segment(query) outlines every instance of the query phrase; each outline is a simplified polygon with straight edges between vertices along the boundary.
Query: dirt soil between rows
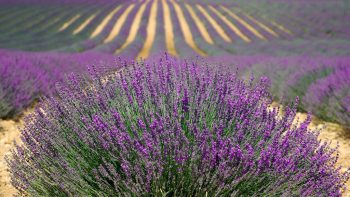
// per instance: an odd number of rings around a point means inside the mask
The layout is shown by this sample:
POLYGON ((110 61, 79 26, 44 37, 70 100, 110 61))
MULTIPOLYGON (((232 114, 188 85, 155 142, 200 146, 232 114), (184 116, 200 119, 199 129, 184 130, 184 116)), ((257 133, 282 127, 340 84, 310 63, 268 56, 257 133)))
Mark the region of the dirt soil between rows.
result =
MULTIPOLYGON (((23 126, 23 118, 16 121, 12 120, 0 120, 0 197, 10 197, 15 195, 16 191, 11 185, 10 180, 10 176, 7 165, 4 158, 5 156, 10 154, 10 150, 14 147, 14 141, 20 143, 20 130, 23 126)), ((336 146, 337 141, 340 146, 339 150, 340 154, 338 165, 343 166, 342 170, 345 171, 346 167, 350 167, 350 132, 346 130, 337 124, 325 122, 314 120, 310 126, 310 128, 319 128, 324 127, 321 134, 319 138, 324 141, 328 140, 332 141, 331 146, 336 146)), ((302 122, 306 118, 306 114, 299 113, 298 116, 302 122)), ((350 197, 350 192, 346 191, 342 196, 350 197)), ((346 185, 350 190, 350 181, 348 181, 346 185)), ((29 110, 31 111, 24 113, 27 114, 34 110, 29 110)))

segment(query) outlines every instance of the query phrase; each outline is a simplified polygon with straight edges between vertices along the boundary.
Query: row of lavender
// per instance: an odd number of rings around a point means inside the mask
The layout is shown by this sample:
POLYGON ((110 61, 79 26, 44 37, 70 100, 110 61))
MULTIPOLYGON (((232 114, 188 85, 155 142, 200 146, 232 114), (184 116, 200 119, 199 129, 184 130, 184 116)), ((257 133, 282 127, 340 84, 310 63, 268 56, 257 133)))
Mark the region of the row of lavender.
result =
MULTIPOLYGON (((350 26, 349 3, 345 1, 339 0, 330 1, 324 0, 316 0, 312 1, 302 0, 297 0, 293 1, 289 0, 238 0, 234 1, 226 0, 221 0, 219 4, 224 5, 233 9, 241 9, 254 17, 265 20, 265 21, 276 22, 288 28, 298 37, 308 38, 317 37, 324 38, 335 37, 348 39, 350 34, 350 26)), ((197 0, 188 0, 189 3, 202 3, 217 4, 219 1, 211 0, 205 0, 201 1, 197 0)))
POLYGON ((38 53, 16 52, 1 50, 0 51, 0 118, 13 117, 21 112, 42 96, 51 96, 57 82, 62 82, 67 74, 74 72, 77 73, 86 73, 87 65, 99 64, 99 71, 106 72, 109 70, 109 65, 113 64, 116 58, 108 55, 94 53, 74 54, 64 54, 66 55, 51 53, 38 53))
POLYGON ((229 67, 224 68, 224 70, 233 70, 238 68, 240 74, 246 77, 253 73, 257 77, 262 76, 266 76, 270 78, 271 82, 271 91, 275 100, 285 104, 290 102, 296 97, 300 97, 301 103, 298 108, 300 111, 309 112, 318 117, 327 121, 340 123, 350 128, 350 57, 305 57, 301 56, 287 57, 246 56, 237 57, 227 56, 212 58, 212 62, 222 62, 224 65, 230 62, 229 67))
POLYGON ((57 6, 54 4, 37 4, 19 7, 12 6, 7 9, 10 10, 14 7, 12 11, 7 14, 5 13, 1 20, 0 25, 1 38, 0 39, 2 48, 7 48, 24 49, 32 51, 43 50, 50 50, 59 48, 63 46, 71 45, 73 43, 78 42, 84 39, 91 33, 98 23, 105 15, 104 13, 108 12, 110 8, 118 4, 118 2, 114 4, 109 3, 101 4, 81 4, 83 5, 67 4, 57 6), (77 35, 73 36, 74 30, 79 28, 92 15, 99 10, 103 11, 94 20, 95 24, 88 25, 83 29, 77 35), (60 27, 78 13, 80 17, 64 31, 59 31, 60 27))
POLYGON ((288 102, 298 96, 301 100, 300 110, 305 111, 309 111, 324 120, 333 122, 337 122, 350 127, 350 73, 350 57, 318 58, 299 58, 282 58, 270 61, 266 61, 253 67, 254 73, 268 75, 273 83, 272 88, 273 88, 272 92, 276 98, 282 99, 282 103, 288 102))
POLYGON ((264 0, 260 1, 255 0, 245 1, 240 0, 235 2, 234 5, 237 5, 243 8, 244 10, 253 15, 259 15, 269 20, 274 20, 292 29, 294 33, 300 37, 309 39, 316 37, 325 39, 332 38, 349 39, 350 31, 349 24, 350 26, 349 3, 340 0, 330 1, 321 0, 315 1, 308 1, 300 0, 296 1, 284 0, 264 0))
MULTIPOLYGON (((209 58, 211 62, 222 62, 231 67, 222 68, 231 72, 238 68, 239 73, 243 75, 248 75, 252 73, 256 76, 260 76, 264 75, 270 78, 272 85, 271 90, 276 100, 282 103, 289 102, 297 96, 302 100, 298 110, 305 111, 309 111, 324 120, 341 123, 349 127, 350 119, 349 103, 350 95, 350 58, 346 57, 282 57, 248 56, 235 57, 229 56, 221 56, 209 58)), ((47 53, 30 53, 2 51, 0 53, 0 105, 1 109, 0 117, 12 117, 20 112, 29 105, 41 95, 50 95, 57 81, 62 81, 64 75, 73 72, 81 73, 86 71, 86 66, 103 59, 106 63, 105 70, 109 67, 109 63, 118 58, 108 55, 104 55, 93 53, 86 53, 74 55, 67 55, 47 53)), ((221 65, 213 64, 216 66, 221 67, 221 65)))

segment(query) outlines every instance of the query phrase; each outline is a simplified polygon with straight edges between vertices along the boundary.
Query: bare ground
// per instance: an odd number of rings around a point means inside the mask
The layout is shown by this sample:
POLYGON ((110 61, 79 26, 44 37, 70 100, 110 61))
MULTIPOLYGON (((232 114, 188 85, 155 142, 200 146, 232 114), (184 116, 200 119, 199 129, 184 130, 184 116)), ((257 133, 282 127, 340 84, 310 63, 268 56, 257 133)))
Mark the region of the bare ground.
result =
MULTIPOLYGON (((4 157, 9 154, 11 149, 14 145, 14 141, 19 142, 20 138, 20 133, 19 128, 23 127, 23 118, 17 121, 9 120, 0 120, 0 197, 10 197, 14 195, 16 191, 10 184, 10 176, 4 157)), ((332 146, 335 146, 337 141, 340 146, 339 150, 340 154, 338 165, 343 166, 343 170, 346 170, 345 166, 350 166, 350 132, 345 130, 339 125, 332 123, 324 122, 316 120, 312 122, 311 128, 320 127, 324 127, 324 129, 320 136, 320 139, 325 140, 332 140, 332 146)), ((306 115, 299 113, 300 120, 306 119, 306 115)), ((350 197, 350 192, 348 191, 342 196, 350 197)), ((348 181, 347 186, 350 190, 350 181, 348 181)))
POLYGON ((23 126, 23 121, 18 121, 16 122, 12 120, 1 120, 0 123, 0 197, 9 197, 14 195, 16 190, 11 186, 10 181, 10 177, 4 157, 10 153, 10 149, 14 146, 14 141, 18 142, 20 137, 19 133, 19 127, 23 126))

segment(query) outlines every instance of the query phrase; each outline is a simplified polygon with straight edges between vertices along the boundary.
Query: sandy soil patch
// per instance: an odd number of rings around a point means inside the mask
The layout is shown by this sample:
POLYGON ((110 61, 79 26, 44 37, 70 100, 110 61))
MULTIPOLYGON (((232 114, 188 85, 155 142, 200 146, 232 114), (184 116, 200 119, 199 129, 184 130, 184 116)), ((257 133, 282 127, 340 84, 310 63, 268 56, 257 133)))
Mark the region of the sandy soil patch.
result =
POLYGON ((14 195, 16 191, 11 185, 10 182, 10 175, 4 157, 9 154, 11 149, 14 145, 13 141, 19 141, 19 133, 20 133, 18 128, 23 126, 23 122, 21 121, 5 120, 1 120, 0 123, 0 197, 9 197, 14 195))

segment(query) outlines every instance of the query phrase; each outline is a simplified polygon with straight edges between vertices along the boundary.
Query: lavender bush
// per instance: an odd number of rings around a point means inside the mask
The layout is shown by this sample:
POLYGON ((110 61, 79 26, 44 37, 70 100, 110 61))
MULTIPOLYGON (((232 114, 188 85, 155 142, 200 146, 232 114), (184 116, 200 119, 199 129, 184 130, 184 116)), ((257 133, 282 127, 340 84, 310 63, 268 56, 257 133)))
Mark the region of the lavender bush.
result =
POLYGON ((256 86, 252 81, 244 82, 231 73, 226 73, 210 69, 200 62, 179 61, 165 56, 161 59, 134 63, 125 67, 119 72, 106 76, 101 76, 94 68, 90 68, 90 79, 70 74, 66 85, 57 86, 58 97, 45 99, 32 115, 27 118, 25 127, 22 131, 22 145, 18 145, 11 157, 7 159, 12 176, 12 185, 18 189, 19 194, 38 196, 252 196, 256 195, 271 196, 340 196, 349 172, 343 174, 334 166, 338 158, 333 154, 337 151, 317 140, 317 132, 308 130, 309 118, 299 126, 292 124, 296 111, 295 105, 287 109, 282 117, 278 116, 278 109, 267 109, 271 101, 265 87, 270 83, 264 76, 256 86))

